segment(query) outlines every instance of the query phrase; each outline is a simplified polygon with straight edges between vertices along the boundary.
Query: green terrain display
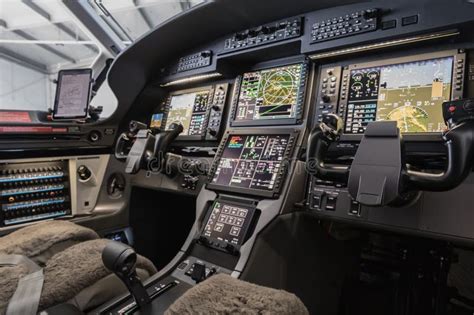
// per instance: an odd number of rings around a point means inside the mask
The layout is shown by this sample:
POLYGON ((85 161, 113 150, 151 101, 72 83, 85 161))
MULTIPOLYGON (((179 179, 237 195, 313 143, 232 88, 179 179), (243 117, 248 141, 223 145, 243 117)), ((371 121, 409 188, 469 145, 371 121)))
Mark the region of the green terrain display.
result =
POLYGON ((303 65, 298 64, 289 66, 281 67, 246 73, 243 76, 236 116, 236 120, 254 120, 267 119, 290 118, 295 117, 301 80, 302 69, 303 65))

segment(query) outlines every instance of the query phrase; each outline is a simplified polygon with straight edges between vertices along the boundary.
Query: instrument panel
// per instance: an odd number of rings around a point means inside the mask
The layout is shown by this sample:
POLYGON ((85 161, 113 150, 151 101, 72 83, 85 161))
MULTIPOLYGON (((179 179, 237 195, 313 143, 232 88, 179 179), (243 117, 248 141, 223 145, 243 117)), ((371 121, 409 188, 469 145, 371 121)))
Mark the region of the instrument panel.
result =
POLYGON ((443 118, 441 104, 445 101, 459 99, 463 96, 463 83, 466 54, 456 50, 451 50, 368 62, 340 65, 322 68, 315 121, 320 121, 323 114, 332 112, 337 113, 344 119, 344 135, 356 135, 363 134, 368 123, 376 121, 394 120, 403 134, 440 134, 446 127, 443 118))

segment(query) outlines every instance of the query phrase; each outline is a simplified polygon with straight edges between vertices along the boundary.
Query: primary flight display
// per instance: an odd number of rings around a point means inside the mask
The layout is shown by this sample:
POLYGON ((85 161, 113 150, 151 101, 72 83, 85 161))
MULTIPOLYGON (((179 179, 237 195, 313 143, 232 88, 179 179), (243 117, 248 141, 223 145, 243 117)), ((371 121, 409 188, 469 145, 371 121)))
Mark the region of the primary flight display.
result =
POLYGON ((401 132, 408 133, 431 132, 441 132, 446 127, 444 121, 440 105, 451 98, 452 88, 453 57, 439 58, 360 69, 355 69, 350 72, 349 93, 345 129, 345 133, 363 133, 368 123, 374 121, 395 120, 401 132))

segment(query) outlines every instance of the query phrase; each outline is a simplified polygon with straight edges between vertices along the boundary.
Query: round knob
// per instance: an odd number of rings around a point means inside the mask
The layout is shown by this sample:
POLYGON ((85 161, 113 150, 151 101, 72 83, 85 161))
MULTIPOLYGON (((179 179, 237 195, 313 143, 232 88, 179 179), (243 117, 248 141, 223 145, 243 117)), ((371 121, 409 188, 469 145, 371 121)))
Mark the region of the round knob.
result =
POLYGON ((217 131, 215 129, 209 128, 208 131, 211 136, 215 137, 217 135, 217 131))
POLYGON ((89 139, 91 142, 95 142, 99 140, 100 140, 101 136, 99 132, 94 130, 95 131, 91 131, 89 135, 89 139))
POLYGON ((321 97, 323 98, 321 98, 324 103, 329 103, 331 101, 331 97, 328 95, 326 94, 321 97))
POLYGON ((369 10, 365 10, 363 14, 364 19, 368 19, 377 18, 379 15, 379 10, 377 9, 367 9, 369 10))
POLYGON ((78 167, 77 172, 78 175, 80 180, 85 181, 89 179, 92 175, 92 173, 90 169, 86 166, 84 165, 82 165, 78 167))
POLYGON ((218 112, 216 111, 220 111, 220 107, 218 105, 214 105, 210 108, 212 108, 212 110, 218 112))

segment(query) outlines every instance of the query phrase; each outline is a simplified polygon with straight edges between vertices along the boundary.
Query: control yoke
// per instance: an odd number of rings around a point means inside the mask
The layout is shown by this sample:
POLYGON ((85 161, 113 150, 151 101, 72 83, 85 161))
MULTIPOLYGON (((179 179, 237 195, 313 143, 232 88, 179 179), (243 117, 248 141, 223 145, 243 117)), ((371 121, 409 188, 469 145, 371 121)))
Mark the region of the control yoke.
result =
POLYGON ((342 132, 343 123, 341 118, 334 114, 328 114, 324 116, 322 122, 313 129, 308 139, 306 165, 307 172, 322 179, 347 182, 349 192, 354 199, 364 205, 373 206, 397 205, 415 192, 422 191, 444 191, 452 189, 459 185, 468 175, 474 163, 474 102, 470 99, 443 103, 443 110, 444 118, 449 128, 443 135, 443 141, 447 151, 447 165, 441 173, 427 170, 413 170, 405 162, 404 144, 400 133, 394 121, 376 122, 369 123, 351 165, 333 165, 325 164, 324 160, 331 144, 337 142, 342 132))
POLYGON ((123 133, 119 138, 115 150, 115 156, 119 159, 126 159, 126 165, 125 172, 131 174, 135 174, 141 169, 146 169, 150 166, 158 170, 162 170, 165 162, 165 154, 170 144, 183 130, 183 125, 176 123, 171 124, 168 130, 159 133, 154 135, 144 124, 132 121, 130 125, 130 129, 128 133, 123 133))

